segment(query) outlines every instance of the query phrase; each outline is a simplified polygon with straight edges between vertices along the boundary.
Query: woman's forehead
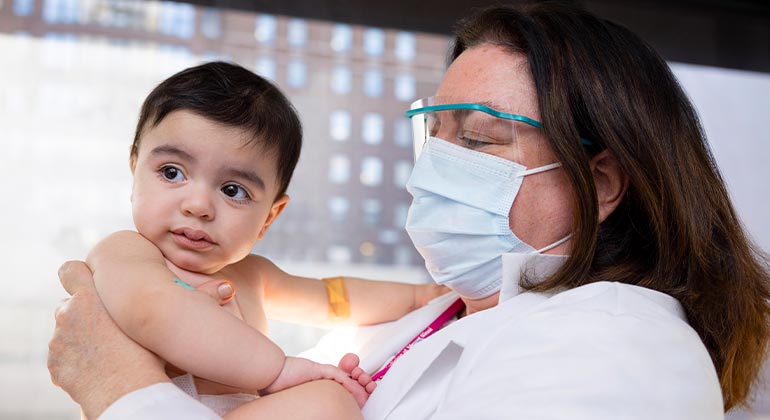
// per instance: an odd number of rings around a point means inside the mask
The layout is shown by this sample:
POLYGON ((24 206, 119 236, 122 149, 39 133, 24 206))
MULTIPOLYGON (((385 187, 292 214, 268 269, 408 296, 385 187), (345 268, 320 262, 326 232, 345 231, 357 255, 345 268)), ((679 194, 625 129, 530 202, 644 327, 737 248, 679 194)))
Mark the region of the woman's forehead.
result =
POLYGON ((507 51, 501 47, 489 44, 482 44, 465 51, 450 65, 437 91, 437 97, 450 98, 455 102, 481 103, 503 112, 513 113, 539 119, 536 90, 524 55, 507 51))

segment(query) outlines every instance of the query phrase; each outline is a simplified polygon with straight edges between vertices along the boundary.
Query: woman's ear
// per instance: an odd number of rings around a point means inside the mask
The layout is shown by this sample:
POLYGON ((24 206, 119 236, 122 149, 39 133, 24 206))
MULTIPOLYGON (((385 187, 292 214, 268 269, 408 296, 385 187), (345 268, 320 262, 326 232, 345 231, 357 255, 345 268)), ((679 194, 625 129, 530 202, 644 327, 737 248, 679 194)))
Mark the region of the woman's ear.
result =
POLYGON ((269 227, 272 223, 280 214, 289 202, 289 195, 283 194, 275 200, 271 208, 267 218, 258 236, 258 240, 261 240, 269 227))
POLYGON ((621 201, 625 193, 628 186, 628 179, 615 156, 608 150, 604 150, 592 158, 589 163, 595 184, 598 204, 599 218, 599 223, 603 222, 617 207, 621 201))

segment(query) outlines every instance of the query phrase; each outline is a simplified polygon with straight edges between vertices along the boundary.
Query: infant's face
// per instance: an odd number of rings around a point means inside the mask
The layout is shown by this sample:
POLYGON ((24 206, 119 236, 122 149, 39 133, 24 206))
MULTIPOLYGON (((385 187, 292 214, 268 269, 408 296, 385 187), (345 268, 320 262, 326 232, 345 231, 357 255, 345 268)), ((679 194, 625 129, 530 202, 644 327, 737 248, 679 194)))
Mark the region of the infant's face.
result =
POLYGON ((137 231, 155 244, 167 259, 180 268, 201 273, 212 274, 248 255, 257 240, 261 239, 267 227, 282 209, 287 197, 273 201, 278 189, 276 161, 271 153, 266 153, 258 146, 244 146, 248 134, 239 129, 224 126, 188 111, 176 111, 169 114, 159 125, 144 132, 136 159, 132 164, 134 179, 132 198, 133 217, 137 231))

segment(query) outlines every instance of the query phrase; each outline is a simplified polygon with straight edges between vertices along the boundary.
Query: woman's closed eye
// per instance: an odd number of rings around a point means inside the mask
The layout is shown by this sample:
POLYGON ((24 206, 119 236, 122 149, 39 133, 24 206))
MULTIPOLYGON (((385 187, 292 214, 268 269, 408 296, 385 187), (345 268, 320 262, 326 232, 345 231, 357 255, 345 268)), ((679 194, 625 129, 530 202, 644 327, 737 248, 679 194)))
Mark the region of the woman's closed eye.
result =
POLYGON ((181 169, 171 165, 163 165, 158 171, 159 175, 163 180, 167 182, 174 183, 182 182, 186 180, 185 176, 181 169))
POLYGON ((243 187, 237 184, 231 183, 224 185, 221 189, 222 193, 226 195, 229 198, 237 202, 243 202, 251 200, 251 196, 247 190, 243 187))

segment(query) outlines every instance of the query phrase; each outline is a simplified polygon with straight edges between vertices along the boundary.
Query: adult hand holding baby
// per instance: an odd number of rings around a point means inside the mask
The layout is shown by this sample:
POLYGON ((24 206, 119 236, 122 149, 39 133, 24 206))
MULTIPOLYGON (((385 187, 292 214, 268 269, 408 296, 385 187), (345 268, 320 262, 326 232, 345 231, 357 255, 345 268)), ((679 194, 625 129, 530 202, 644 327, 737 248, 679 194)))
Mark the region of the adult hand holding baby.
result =
MULTIPOLYGON (((91 272, 82 261, 69 261, 62 265, 58 273, 62 285, 71 297, 64 299, 55 312, 56 328, 49 344, 48 367, 54 384, 64 389, 74 401, 81 405, 86 418, 96 418, 118 398, 129 392, 157 383, 170 381, 165 373, 162 360, 127 337, 112 320, 106 311, 95 289, 91 272), (123 361, 117 364, 109 363, 115 360, 123 361)), ((197 288, 223 304, 232 299, 235 291, 228 281, 216 280, 204 284, 197 288)))

